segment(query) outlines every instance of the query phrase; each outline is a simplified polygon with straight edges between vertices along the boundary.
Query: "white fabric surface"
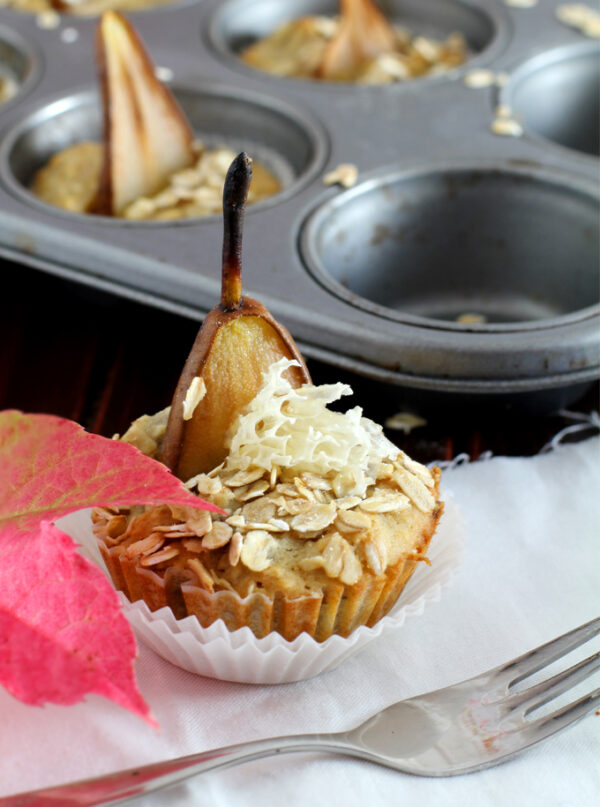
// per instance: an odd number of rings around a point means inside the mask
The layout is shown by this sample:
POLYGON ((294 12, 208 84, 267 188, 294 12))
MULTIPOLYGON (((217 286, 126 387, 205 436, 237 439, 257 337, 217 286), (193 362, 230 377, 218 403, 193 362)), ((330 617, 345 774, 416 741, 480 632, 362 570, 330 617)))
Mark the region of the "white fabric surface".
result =
MULTIPOLYGON (((242 741, 282 734, 347 729, 394 701, 467 678, 503 662, 600 614, 600 437, 532 458, 494 458, 446 470, 443 487, 452 492, 466 519, 467 532, 463 563, 449 589, 420 616, 409 620, 395 635, 382 637, 335 670, 305 682, 275 686, 251 686, 201 678, 171 665, 143 646, 136 669, 140 686, 162 728, 159 733, 108 701, 95 697, 74 707, 28 708, 0 689, 0 795, 86 777, 242 741)), ((144 807, 205 805, 234 807, 259 804, 294 805, 437 805, 596 805, 600 789, 600 716, 592 714, 576 725, 503 765, 476 774, 448 779, 422 779, 401 774, 367 763, 326 755, 291 755, 263 760, 223 772, 213 772, 162 793, 133 802, 144 807)), ((586 651, 596 650, 599 642, 591 642, 586 651)))

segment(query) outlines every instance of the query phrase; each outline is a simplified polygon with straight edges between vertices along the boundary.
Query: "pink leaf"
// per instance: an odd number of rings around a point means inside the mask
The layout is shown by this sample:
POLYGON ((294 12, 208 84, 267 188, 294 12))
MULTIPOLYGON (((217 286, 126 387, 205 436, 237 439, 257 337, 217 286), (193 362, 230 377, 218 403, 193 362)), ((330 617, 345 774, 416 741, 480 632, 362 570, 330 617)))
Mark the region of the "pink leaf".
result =
POLYGON ((0 412, 0 526, 6 518, 18 524, 26 524, 46 518, 55 518, 91 506, 118 506, 136 503, 158 503, 189 505, 215 511, 219 509, 186 491, 178 480, 161 464, 143 455, 132 446, 87 433, 76 423, 49 415, 28 415, 15 411, 0 412))
POLYGON ((42 521, 36 534, 28 537, 25 554, 21 538, 11 526, 6 526, 2 532, 3 550, 0 571, 0 680, 14 696, 30 704, 41 705, 46 702, 69 704, 79 701, 88 693, 100 694, 144 717, 148 717, 148 708, 136 688, 133 665, 136 650, 135 641, 129 624, 120 609, 118 598, 101 571, 79 555, 73 541, 49 522, 42 521))
POLYGON ((101 694, 151 721, 148 708, 137 689, 132 668, 137 648, 131 628, 121 612, 117 594, 103 574, 77 552, 76 543, 49 522, 61 516, 89 506, 121 506, 139 503, 167 503, 218 510, 187 491, 165 466, 143 455, 132 446, 87 433, 73 422, 46 415, 27 415, 14 411, 0 412, 0 548, 3 556, 0 566, 0 682, 16 697, 29 704, 57 703, 66 705, 80 701, 88 693, 101 694))

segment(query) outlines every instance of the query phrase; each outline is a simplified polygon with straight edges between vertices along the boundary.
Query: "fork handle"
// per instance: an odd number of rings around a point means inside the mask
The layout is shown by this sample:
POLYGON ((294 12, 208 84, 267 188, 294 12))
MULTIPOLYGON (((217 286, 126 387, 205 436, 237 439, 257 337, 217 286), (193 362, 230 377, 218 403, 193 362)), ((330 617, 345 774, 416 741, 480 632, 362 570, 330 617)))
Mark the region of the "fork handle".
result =
POLYGON ((238 744, 149 765, 130 769, 105 776, 0 798, 0 807, 48 807, 53 804, 63 807, 92 807, 102 805, 113 805, 154 792, 191 777, 211 770, 228 768, 242 763, 284 753, 313 751, 317 750, 359 755, 359 751, 344 739, 344 735, 332 734, 307 734, 259 740, 238 744))

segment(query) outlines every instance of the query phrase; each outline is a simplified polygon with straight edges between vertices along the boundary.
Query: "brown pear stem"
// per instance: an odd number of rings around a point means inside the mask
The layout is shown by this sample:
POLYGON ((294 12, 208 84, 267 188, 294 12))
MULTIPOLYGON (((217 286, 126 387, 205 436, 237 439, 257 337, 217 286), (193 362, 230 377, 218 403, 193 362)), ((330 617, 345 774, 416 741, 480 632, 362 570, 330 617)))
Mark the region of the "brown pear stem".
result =
POLYGON ((231 311, 239 308, 242 302, 242 272, 241 259, 243 221, 249 188, 252 177, 252 159, 243 151, 235 159, 229 168, 224 184, 223 199, 224 232, 222 258, 222 281, 221 308, 226 311, 231 311))

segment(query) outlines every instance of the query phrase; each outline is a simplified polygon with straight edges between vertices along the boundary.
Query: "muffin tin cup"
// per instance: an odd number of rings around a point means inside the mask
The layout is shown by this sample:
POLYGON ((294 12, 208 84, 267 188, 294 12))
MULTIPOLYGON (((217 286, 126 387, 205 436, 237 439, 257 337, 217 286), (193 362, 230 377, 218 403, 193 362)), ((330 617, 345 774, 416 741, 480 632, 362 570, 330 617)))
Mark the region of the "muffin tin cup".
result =
POLYGON ((22 100, 39 79, 42 71, 42 58, 36 47, 25 39, 17 32, 8 26, 0 24, 0 77, 9 80, 14 87, 13 93, 4 101, 0 102, 0 110, 4 111, 22 100))
MULTIPOLYGON (((197 133, 252 152, 283 179, 284 191, 248 210, 244 237, 245 288, 289 328, 306 354, 409 390, 463 396, 464 400, 541 400, 546 411, 560 406, 600 375, 600 315, 589 277, 597 246, 597 157, 550 140, 538 123, 548 113, 526 101, 544 71, 583 58, 577 74, 587 76, 597 45, 559 22, 548 4, 513 10, 499 0, 408 0, 388 5, 405 11, 407 23, 426 13, 431 26, 417 33, 442 36, 461 24, 471 42, 472 60, 447 74, 377 88, 275 78, 243 65, 234 52, 248 37, 247 25, 270 26, 278 15, 327 10, 327 0, 264 4, 265 0, 206 0, 135 15, 135 21, 155 62, 170 73, 177 92, 196 92, 221 108, 202 115, 198 105, 197 133), (324 187, 323 175, 343 162, 358 166, 358 185, 350 190, 324 187), (497 106, 506 103, 525 133, 520 137, 502 137, 491 132, 497 106), (440 238, 456 265, 464 239, 469 253, 460 284, 455 288, 444 271, 440 238), (475 90, 463 81, 472 68, 484 66, 503 81, 475 90), (408 288, 389 290, 384 270, 397 260, 411 279, 408 288), (355 248, 349 257, 343 244, 325 242, 335 231, 334 216, 340 216, 355 248), (485 323, 454 322, 461 313, 484 314, 485 323), (393 232, 404 221, 411 227, 403 248, 393 232), (407 188, 413 187, 416 206, 407 211, 407 188), (376 278, 356 259, 360 257, 376 268, 376 278), (423 261, 422 273, 407 268, 411 261, 423 261), (205 125, 221 116, 226 126, 205 125), (430 246, 418 243, 419 228, 430 246), (348 217, 352 207, 357 218, 355 227, 348 217), (468 226, 475 219, 479 233, 468 226)), ((0 255, 199 320, 218 300, 222 227, 218 216, 172 223, 129 222, 62 212, 36 200, 26 186, 54 143, 58 147, 100 131, 100 112, 93 109, 94 66, 91 54, 96 21, 67 17, 57 31, 41 31, 30 16, 0 10, 0 19, 40 52, 40 80, 28 93, 0 108, 0 255), (72 45, 63 43, 65 26, 79 33, 72 45)), ((544 99, 558 119, 565 98, 544 99)))
POLYGON ((547 142, 587 155, 600 156, 600 57, 597 42, 582 42, 546 51, 523 63, 512 75, 500 98, 502 104, 509 106, 529 134, 542 138, 547 142))
POLYGON ((417 171, 386 171, 321 204, 305 223, 300 240, 301 253, 311 273, 324 287, 351 305, 392 320, 421 327, 484 333, 547 329, 582 321, 600 312, 598 278, 599 244, 593 234, 599 211, 600 193, 590 182, 560 182, 554 174, 526 173, 509 167, 454 165, 450 163, 417 171), (539 266, 543 266, 544 277, 540 285, 539 266))
MULTIPOLYGON (((444 589, 451 581, 460 563, 464 541, 464 524, 461 512, 450 497, 445 503, 444 515, 433 539, 428 554, 432 566, 421 563, 406 586, 395 606, 373 628, 359 627, 346 638, 334 635, 320 644, 304 632, 293 641, 287 641, 275 632, 258 640, 247 626, 230 633, 221 619, 204 629, 192 615, 178 621, 168 607, 151 612, 144 601, 132 603, 119 593, 124 612, 138 639, 174 665, 203 676, 245 683, 276 684, 304 680, 333 669, 377 638, 399 630, 407 619, 422 614, 427 605, 440 599, 444 589)), ((81 547, 81 552, 109 576, 97 546, 97 540, 91 529, 90 509, 59 519, 57 526, 73 538, 81 547)))
MULTIPOLYGON (((249 45, 270 34, 287 21, 309 15, 336 16, 339 12, 339 0, 289 0, 284 3, 275 3, 270 0, 226 0, 213 14, 207 27, 207 43, 232 67, 248 74, 259 74, 265 81, 290 82, 307 86, 314 92, 344 92, 392 90, 405 86, 399 83, 361 87, 345 82, 335 83, 305 79, 281 78, 264 73, 244 63, 239 54, 249 45)), ((449 76, 455 76, 474 66, 485 63, 502 49, 507 39, 507 22, 497 4, 483 0, 478 4, 455 0, 381 0, 379 6, 389 19, 426 37, 443 40, 454 32, 461 32, 465 37, 469 53, 467 64, 449 72, 449 76)), ((443 81, 448 75, 415 78, 408 87, 426 81, 443 81)))
MULTIPOLYGON (((233 88, 197 85, 193 88, 172 87, 174 94, 197 136, 209 148, 226 146, 237 152, 245 149, 270 170, 280 182, 282 190, 275 196, 256 203, 260 208, 279 203, 309 181, 323 164, 326 153, 326 139, 320 127, 310 118, 283 104, 274 104, 269 98, 252 93, 241 94, 233 88)), ((7 133, 0 148, 0 176, 8 188, 28 203, 46 209, 48 213, 81 218, 81 214, 60 210, 37 198, 30 188, 35 173, 46 164, 53 154, 77 143, 102 140, 101 102, 96 90, 91 88, 55 100, 29 114, 7 133)), ((110 226, 172 226, 172 222, 135 222, 103 216, 87 216, 88 220, 110 226)), ((182 219, 178 224, 194 222, 182 219)))

